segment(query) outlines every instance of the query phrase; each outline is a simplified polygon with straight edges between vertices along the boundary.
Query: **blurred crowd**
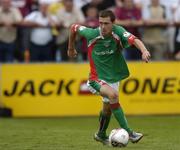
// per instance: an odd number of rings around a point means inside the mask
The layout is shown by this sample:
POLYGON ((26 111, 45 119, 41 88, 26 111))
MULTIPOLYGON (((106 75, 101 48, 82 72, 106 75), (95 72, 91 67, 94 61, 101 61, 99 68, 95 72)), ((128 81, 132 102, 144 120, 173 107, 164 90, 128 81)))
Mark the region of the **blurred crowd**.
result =
MULTIPOLYGON (((151 53, 153 61, 180 60, 180 0, 0 0, 0 63, 13 62, 48 62, 87 61, 87 51, 86 40, 82 37, 77 38, 76 46, 79 53, 78 57, 74 60, 70 60, 67 56, 68 32, 70 25, 74 23, 79 23, 86 26, 94 28, 98 27, 98 12, 104 9, 112 9, 117 17, 116 24, 121 25, 130 32, 135 35, 143 41, 151 53)), ((122 52, 127 60, 141 60, 141 53, 134 47, 130 47, 122 52)))

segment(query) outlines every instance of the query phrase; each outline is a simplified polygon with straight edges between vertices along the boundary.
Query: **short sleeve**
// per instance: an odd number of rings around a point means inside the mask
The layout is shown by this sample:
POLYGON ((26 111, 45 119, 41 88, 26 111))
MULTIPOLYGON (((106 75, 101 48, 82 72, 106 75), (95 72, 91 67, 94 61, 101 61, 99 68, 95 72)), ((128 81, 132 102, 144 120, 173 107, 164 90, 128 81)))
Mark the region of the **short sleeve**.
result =
POLYGON ((80 25, 77 30, 78 34, 83 37, 84 37, 88 40, 92 39, 94 36, 94 29, 83 26, 80 25))
POLYGON ((116 26, 116 28, 115 33, 120 37, 121 43, 123 47, 123 48, 127 48, 131 46, 132 44, 133 46, 134 40, 136 37, 132 34, 124 29, 124 28, 120 26, 116 26))

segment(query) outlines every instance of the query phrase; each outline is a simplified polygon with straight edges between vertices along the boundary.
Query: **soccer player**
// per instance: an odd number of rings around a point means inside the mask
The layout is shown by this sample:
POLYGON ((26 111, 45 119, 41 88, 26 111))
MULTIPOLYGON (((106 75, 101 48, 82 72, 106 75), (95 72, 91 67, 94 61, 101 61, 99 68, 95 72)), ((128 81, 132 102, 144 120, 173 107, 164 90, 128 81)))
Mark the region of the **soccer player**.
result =
POLYGON ((88 43, 88 56, 90 64, 90 70, 89 79, 87 83, 90 90, 93 94, 100 94, 103 98, 103 107, 100 113, 99 122, 99 131, 94 135, 94 139, 104 144, 108 144, 108 136, 106 135, 106 131, 108 127, 110 120, 112 112, 122 129, 123 127, 129 134, 130 140, 134 143, 138 142, 143 136, 143 133, 138 133, 134 131, 130 128, 123 112, 123 110, 119 102, 119 82, 123 79, 127 78, 129 75, 128 67, 121 53, 122 49, 126 48, 134 44, 142 53, 142 58, 145 62, 149 62, 150 54, 142 42, 133 35, 125 30, 123 27, 114 24, 115 20, 115 16, 112 11, 108 10, 104 10, 99 13, 99 27, 95 29, 85 27, 78 24, 74 24, 71 26, 69 38, 68 50, 67 52, 69 57, 76 57, 77 53, 75 49, 75 41, 77 34, 81 36, 85 37, 88 43))

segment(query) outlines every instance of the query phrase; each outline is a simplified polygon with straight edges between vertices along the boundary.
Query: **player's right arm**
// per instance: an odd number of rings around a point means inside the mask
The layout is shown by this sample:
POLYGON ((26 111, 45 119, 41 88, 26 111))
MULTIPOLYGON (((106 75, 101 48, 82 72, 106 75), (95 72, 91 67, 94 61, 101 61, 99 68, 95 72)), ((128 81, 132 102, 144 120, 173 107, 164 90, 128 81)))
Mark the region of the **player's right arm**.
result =
POLYGON ((69 36, 68 50, 67 52, 69 57, 75 57, 77 56, 77 52, 75 48, 75 42, 77 34, 85 38, 86 38, 87 41, 91 40, 94 36, 95 34, 94 30, 95 31, 94 29, 90 28, 88 28, 84 26, 77 24, 72 24, 70 29, 69 36))
POLYGON ((80 25, 76 24, 72 24, 70 28, 69 35, 69 39, 68 48, 67 52, 68 56, 72 58, 77 56, 77 52, 75 48, 75 41, 77 33, 77 29, 78 29, 80 25))

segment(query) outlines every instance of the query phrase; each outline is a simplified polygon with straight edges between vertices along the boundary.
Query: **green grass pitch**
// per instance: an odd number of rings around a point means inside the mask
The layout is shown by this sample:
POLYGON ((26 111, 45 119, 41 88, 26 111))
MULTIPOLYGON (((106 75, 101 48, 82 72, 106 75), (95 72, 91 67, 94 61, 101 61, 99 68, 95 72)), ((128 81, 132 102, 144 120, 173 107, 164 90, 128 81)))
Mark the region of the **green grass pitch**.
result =
MULTIPOLYGON (((105 146, 93 140, 93 135, 96 131, 98 127, 98 117, 68 117, 66 118, 30 118, 32 119, 18 118, 10 119, 4 118, 0 118, 0 150, 107 150, 116 150, 121 148, 116 148, 105 146)), ((180 116, 129 116, 128 119, 129 123, 135 130, 143 132, 145 135, 143 139, 139 143, 135 144, 129 143, 127 147, 123 148, 125 150, 180 150, 180 116)), ((108 130, 108 134, 113 128, 118 128, 118 125, 113 117, 108 130)))

